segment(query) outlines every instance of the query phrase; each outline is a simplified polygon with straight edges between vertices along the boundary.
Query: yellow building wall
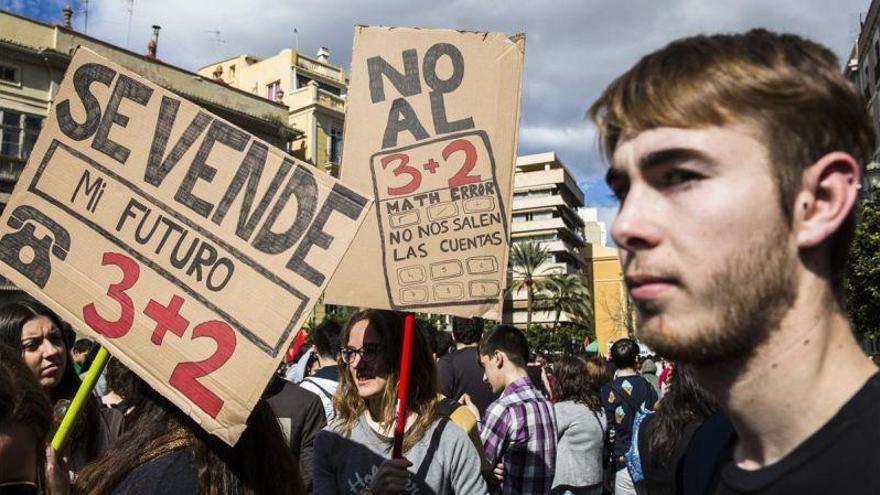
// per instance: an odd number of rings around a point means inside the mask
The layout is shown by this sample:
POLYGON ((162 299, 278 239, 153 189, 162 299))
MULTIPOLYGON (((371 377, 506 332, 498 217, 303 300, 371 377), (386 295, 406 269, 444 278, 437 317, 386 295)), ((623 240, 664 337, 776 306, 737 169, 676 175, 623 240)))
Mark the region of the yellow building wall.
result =
POLYGON ((591 244, 586 248, 590 255, 594 312, 595 318, 595 332, 600 354, 607 355, 609 345, 617 340, 628 336, 627 324, 628 316, 630 309, 627 303, 626 293, 620 261, 617 249, 591 244))

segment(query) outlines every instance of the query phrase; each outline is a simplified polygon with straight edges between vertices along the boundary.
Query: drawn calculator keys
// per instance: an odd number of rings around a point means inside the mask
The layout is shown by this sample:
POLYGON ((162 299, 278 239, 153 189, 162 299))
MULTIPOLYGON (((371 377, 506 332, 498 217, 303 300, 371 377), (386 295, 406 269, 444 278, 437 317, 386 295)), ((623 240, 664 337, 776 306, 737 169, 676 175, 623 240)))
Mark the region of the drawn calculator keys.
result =
POLYGON ((493 256, 482 256, 480 257, 472 257, 467 260, 467 269, 469 274, 484 274, 493 273, 498 271, 498 264, 497 259, 493 256))
POLYGON ((389 222, 392 228, 398 229, 419 223, 420 216, 418 211, 413 211, 405 213, 389 215, 389 222))
POLYGON ((463 205, 465 213, 480 213, 493 211, 495 208, 495 204, 494 197, 490 196, 486 196, 482 197, 468 199, 464 201, 463 205))
POLYGON ((432 280, 441 280, 459 276, 462 275, 462 268, 461 263, 457 260, 451 260, 445 261, 430 264, 431 276, 432 280))
POLYGON ((405 288, 400 290, 400 300, 405 304, 417 304, 427 302, 428 298, 428 291, 426 287, 419 286, 415 287, 405 288))
POLYGON ((433 205, 428 208, 428 218, 432 221, 436 221, 457 216, 459 213, 458 207, 456 202, 450 202, 441 203, 436 205, 433 205))
POLYGON ((383 265, 390 306, 401 310, 447 306, 498 303, 505 274, 499 260, 503 257, 503 239, 509 238, 507 219, 496 176, 494 160, 487 134, 483 131, 468 131, 377 153, 370 160, 379 232, 382 237, 383 265))
POLYGON ((434 297, 439 301, 452 301, 461 300, 464 296, 463 287, 461 283, 442 283, 434 285, 434 297))
POLYGON ((424 267, 417 265, 415 266, 406 267, 398 269, 398 279, 401 285, 407 285, 425 282, 426 278, 424 267))
POLYGON ((488 297, 497 297, 500 293, 500 287, 498 282, 489 280, 474 280, 469 283, 470 296, 475 298, 488 297))

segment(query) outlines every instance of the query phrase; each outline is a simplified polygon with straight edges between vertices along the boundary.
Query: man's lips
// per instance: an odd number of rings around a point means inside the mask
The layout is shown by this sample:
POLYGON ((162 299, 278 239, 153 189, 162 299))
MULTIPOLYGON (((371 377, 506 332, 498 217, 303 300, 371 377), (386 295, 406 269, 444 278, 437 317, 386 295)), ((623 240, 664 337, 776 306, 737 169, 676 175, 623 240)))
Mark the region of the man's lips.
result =
POLYGON ((636 274, 625 277, 625 281, 630 293, 634 299, 644 300, 649 299, 655 299, 661 296, 677 284, 676 280, 672 278, 645 274, 636 274))

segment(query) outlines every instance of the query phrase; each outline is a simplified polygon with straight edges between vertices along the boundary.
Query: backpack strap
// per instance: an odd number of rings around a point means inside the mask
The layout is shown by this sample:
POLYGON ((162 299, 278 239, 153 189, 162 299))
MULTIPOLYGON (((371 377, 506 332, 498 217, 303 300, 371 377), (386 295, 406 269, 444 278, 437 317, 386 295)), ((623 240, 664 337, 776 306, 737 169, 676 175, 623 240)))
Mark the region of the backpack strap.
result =
POLYGON ((330 394, 327 390, 322 387, 315 381, 310 378, 312 377, 308 377, 303 380, 303 382, 307 382, 312 385, 319 389, 321 393, 327 397, 327 398, 332 400, 332 394, 330 394))
POLYGON ((417 479, 424 479, 428 469, 433 461, 434 454, 436 453, 441 441, 442 434, 447 424, 450 420, 448 416, 444 415, 441 415, 435 428, 431 436, 430 442, 427 450, 426 455, 421 464, 416 475, 417 479))

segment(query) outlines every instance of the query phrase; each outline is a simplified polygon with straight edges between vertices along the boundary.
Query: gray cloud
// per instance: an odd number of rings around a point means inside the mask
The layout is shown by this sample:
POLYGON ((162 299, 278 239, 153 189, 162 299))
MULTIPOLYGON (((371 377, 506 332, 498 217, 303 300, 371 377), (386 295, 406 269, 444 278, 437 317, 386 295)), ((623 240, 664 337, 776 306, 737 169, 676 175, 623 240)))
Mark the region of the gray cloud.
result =
MULTIPOLYGON (((711 2, 701 0, 555 1, 512 1, 462 0, 439 2, 393 0, 382 2, 307 0, 288 2, 273 0, 225 0, 219 1, 135 0, 130 44, 133 51, 144 52, 151 24, 161 24, 159 58, 192 70, 218 60, 243 53, 267 57, 295 44, 294 28, 298 28, 299 48, 306 53, 314 53, 320 45, 330 47, 334 64, 349 67, 354 24, 433 27, 527 33, 527 43, 519 154, 555 150, 587 190, 587 204, 613 206, 604 186, 599 185, 605 168, 595 148, 594 132, 584 118, 585 110, 615 76, 623 72, 643 55, 679 37, 706 32, 739 31, 758 26, 805 35, 832 48, 842 58, 847 57, 858 30, 859 13, 867 9, 869 0, 840 0, 832 5, 822 0, 799 0, 711 2)), ((124 46, 128 24, 128 2, 119 0, 110 2, 92 2, 89 31, 93 35, 124 46)))

